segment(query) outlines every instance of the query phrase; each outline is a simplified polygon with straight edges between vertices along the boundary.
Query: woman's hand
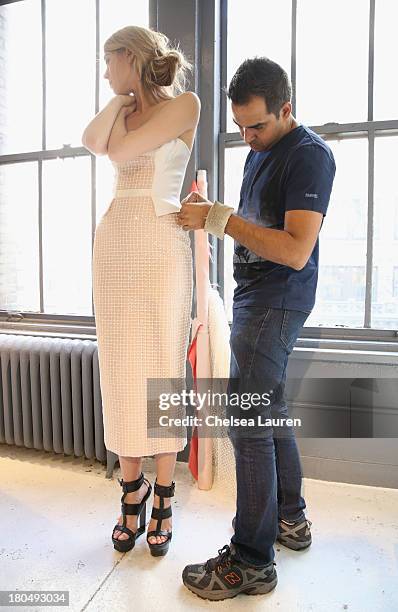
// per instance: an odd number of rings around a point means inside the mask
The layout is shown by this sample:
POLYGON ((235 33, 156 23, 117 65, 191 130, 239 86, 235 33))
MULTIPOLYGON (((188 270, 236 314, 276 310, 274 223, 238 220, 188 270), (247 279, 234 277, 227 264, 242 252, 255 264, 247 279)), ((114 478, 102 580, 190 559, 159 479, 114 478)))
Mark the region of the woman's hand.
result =
POLYGON ((207 215, 213 203, 207 200, 197 192, 191 192, 181 203, 182 205, 180 210, 177 214, 177 222, 185 231, 203 229, 204 227, 207 215))
POLYGON ((104 155, 110 152, 108 150, 109 140, 115 123, 125 123, 124 118, 136 110, 136 98, 132 95, 127 95, 119 94, 112 97, 106 105, 94 118, 88 125, 84 131, 82 137, 82 144, 92 153, 96 155, 104 155))
POLYGON ((119 100, 122 106, 128 106, 132 104, 136 105, 136 99, 134 95, 126 94, 117 94, 115 97, 119 100))
POLYGON ((122 95, 118 95, 117 98, 119 98, 120 106, 117 118, 121 118, 126 119, 128 116, 136 111, 137 105, 136 99, 132 96, 122 95), (124 102, 122 105, 123 99, 124 97, 124 102))
POLYGON ((125 119, 131 114, 135 112, 136 110, 136 102, 135 104, 128 106, 123 106, 120 111, 123 115, 125 119))
POLYGON ((125 119, 127 117, 131 114, 136 111, 137 106, 137 102, 135 97, 136 96, 132 95, 119 94, 114 97, 118 102, 120 107, 119 111, 125 119))
MULTIPOLYGON (((115 120, 113 125, 111 131, 107 145, 108 158, 112 161, 116 161, 113 157, 113 152, 114 148, 119 146, 120 142, 125 138, 128 133, 127 128, 126 122, 126 118, 131 114, 136 111, 136 100, 129 96, 116 96, 118 97, 131 98, 132 102, 128 105, 121 106, 115 120)), ((125 101, 130 102, 129 99, 125 101)))

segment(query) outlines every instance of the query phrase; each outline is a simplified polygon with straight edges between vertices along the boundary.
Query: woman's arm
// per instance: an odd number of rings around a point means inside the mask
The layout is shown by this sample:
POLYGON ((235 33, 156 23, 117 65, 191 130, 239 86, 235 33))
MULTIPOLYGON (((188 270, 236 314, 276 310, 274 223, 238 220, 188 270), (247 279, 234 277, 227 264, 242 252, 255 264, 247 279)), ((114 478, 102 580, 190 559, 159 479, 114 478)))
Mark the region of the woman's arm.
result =
POLYGON ((117 161, 112 158, 111 152, 117 143, 118 143, 126 136, 128 132, 126 126, 126 117, 127 113, 126 108, 120 108, 113 125, 111 131, 108 143, 108 156, 111 161, 117 161))
POLYGON ((91 153, 98 155, 105 155, 108 151, 108 142, 111 131, 116 118, 121 108, 127 103, 134 104, 134 97, 125 95, 115 95, 108 103, 94 118, 88 125, 84 131, 82 137, 82 143, 91 153))
POLYGON ((110 160, 117 162, 126 161, 152 150, 178 137, 185 132, 196 127, 199 120, 200 108, 200 100, 194 92, 185 92, 164 105, 157 113, 142 126, 132 131, 126 132, 123 112, 119 113, 112 130, 108 144, 108 155, 110 160))

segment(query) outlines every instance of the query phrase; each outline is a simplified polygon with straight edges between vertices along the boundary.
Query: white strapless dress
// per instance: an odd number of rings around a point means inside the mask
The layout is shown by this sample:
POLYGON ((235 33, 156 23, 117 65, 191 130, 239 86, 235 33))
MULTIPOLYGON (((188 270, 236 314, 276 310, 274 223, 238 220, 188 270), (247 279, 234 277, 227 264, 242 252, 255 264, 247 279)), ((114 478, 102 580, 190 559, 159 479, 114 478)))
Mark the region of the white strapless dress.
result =
MULTIPOLYGON (((180 207, 180 194, 190 152, 186 144, 180 139, 175 139, 150 152, 125 162, 113 162, 115 169, 114 197, 96 228, 93 252, 93 294, 98 347, 105 441, 106 448, 122 456, 146 456, 164 452, 178 452, 186 446, 186 428, 180 428, 175 438, 168 432, 148 436, 147 379, 185 379, 190 327, 193 284, 192 255, 189 234, 177 224, 176 215, 180 207)), ((177 416, 185 416, 182 408, 177 416)))

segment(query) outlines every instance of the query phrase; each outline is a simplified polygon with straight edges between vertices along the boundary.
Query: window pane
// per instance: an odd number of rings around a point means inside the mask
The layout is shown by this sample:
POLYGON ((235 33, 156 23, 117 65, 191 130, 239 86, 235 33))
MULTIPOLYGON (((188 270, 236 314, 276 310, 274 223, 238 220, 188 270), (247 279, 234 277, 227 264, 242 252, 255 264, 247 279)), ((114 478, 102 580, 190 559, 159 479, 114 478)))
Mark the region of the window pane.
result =
POLYGON ((43 264, 44 286, 44 308, 46 313, 83 315, 92 316, 91 292, 91 257, 92 247, 90 166, 90 157, 80 157, 45 161, 43 165, 43 264))
POLYGON ((306 322, 306 326, 352 326, 363 327, 366 278, 366 230, 367 226, 368 148, 367 139, 328 141, 336 160, 336 175, 329 205, 320 234, 320 261, 317 294, 315 307, 306 322))
POLYGON ((398 136, 392 137, 378 137, 375 141, 375 182, 374 215, 375 233, 373 247, 374 264, 378 270, 378 289, 376 297, 372 304, 372 328, 398 329, 398 302, 397 279, 398 251, 398 188, 396 178, 396 161, 398 154, 398 136))
POLYGON ((62 148, 64 144, 80 147, 83 130, 94 114, 95 92, 95 3, 90 0, 51 0, 46 2, 46 76, 47 98, 46 107, 47 149, 62 148))
MULTIPOLYGON (((250 149, 247 145, 225 149, 225 176, 224 201, 227 205, 232 206, 237 210, 239 204, 241 183, 242 183, 244 164, 250 149)), ((233 294, 236 284, 233 278, 233 258, 234 240, 229 236, 225 234, 224 241, 224 300, 226 312, 229 320, 232 320, 232 308, 233 294)))
POLYGON ((38 171, 36 162, 0 165, 0 309, 14 311, 29 311, 38 312, 40 308, 39 285, 38 208, 38 171))
POLYGON ((376 3, 375 22, 375 46, 374 69, 374 120, 384 120, 397 119, 398 112, 395 104, 391 104, 391 100, 397 101, 398 96, 398 82, 391 69, 392 58, 397 57, 398 51, 398 41, 396 33, 396 25, 398 21, 398 4, 396 0, 378 0, 376 3))
POLYGON ((149 0, 142 0, 134 2, 130 0, 100 0, 100 55, 99 59, 100 63, 100 110, 115 95, 108 83, 103 77, 106 70, 106 66, 103 57, 103 47, 107 38, 116 31, 128 25, 134 25, 144 27, 149 27, 149 0))
POLYGON ((333 122, 367 121, 367 116, 369 0, 334 0, 330 2, 315 0, 301 0, 298 4, 297 21, 297 118, 308 125, 315 125, 333 122))
POLYGON ((42 141, 42 83, 41 60, 41 21, 40 2, 36 0, 25 0, 0 7, 0 33, 4 41, 0 56, 0 105, 1 109, 0 126, 0 154, 7 154, 41 149, 42 141))
MULTIPOLYGON (((281 65, 290 77, 291 57, 291 0, 280 0, 276 2, 269 0, 246 0, 243 4, 242 0, 228 0, 227 86, 238 67, 245 59, 256 56, 266 56, 281 65)), ((237 127, 232 121, 229 100, 227 106, 227 131, 237 131, 237 127)))
POLYGON ((398 266, 394 266, 393 273, 393 296, 394 298, 398 298, 398 266))
MULTIPOLYGON (((366 272, 365 266, 340 265, 341 266, 325 265, 321 269, 322 275, 322 283, 319 284, 317 296, 322 301, 326 303, 351 301, 364 302, 365 298, 366 272)), ((375 267, 373 270, 373 296, 377 295, 377 281, 378 271, 375 267)), ((329 323, 322 323, 329 326, 333 326, 335 324, 329 320, 329 323)), ((337 325, 346 325, 340 323, 337 325)))

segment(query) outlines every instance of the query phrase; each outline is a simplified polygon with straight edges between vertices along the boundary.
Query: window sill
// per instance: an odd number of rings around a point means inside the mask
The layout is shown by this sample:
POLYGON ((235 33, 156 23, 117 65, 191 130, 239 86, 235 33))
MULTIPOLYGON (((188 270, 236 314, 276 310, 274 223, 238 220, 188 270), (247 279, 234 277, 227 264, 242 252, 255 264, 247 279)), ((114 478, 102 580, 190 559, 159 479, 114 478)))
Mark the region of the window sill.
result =
MULTIPOLYGON (((302 336, 298 339, 292 354, 293 357, 309 360, 314 359, 325 361, 345 361, 352 362, 357 361, 365 363, 379 363, 398 364, 398 342, 386 337, 373 340, 366 339, 322 338, 302 336)), ((89 323, 78 325, 72 322, 68 324, 59 322, 21 322, 1 321, 0 326, 0 333, 20 335, 77 339, 86 339, 94 341, 97 339, 95 326, 89 323)), ((370 330, 366 330, 369 336, 370 330)))
POLYGON ((347 349, 341 346, 338 348, 325 347, 305 346, 303 341, 298 341, 292 353, 291 357, 294 359, 323 362, 353 363, 387 365, 392 366, 398 366, 398 350, 392 351, 378 350, 374 347, 370 350, 364 346, 360 347, 347 349))
POLYGON ((95 326, 85 325, 86 326, 72 325, 51 324, 37 323, 22 323, 0 322, 0 333, 4 334, 25 335, 30 336, 53 337, 60 338, 96 340, 96 331, 95 326))

